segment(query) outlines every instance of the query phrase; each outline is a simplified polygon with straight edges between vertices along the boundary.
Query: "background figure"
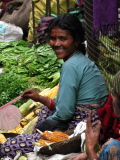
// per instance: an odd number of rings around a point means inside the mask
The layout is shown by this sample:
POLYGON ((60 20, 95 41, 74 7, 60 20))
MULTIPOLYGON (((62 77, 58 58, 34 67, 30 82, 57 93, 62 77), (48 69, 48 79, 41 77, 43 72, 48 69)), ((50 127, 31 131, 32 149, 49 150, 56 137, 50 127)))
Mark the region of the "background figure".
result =
MULTIPOLYGON (((98 121, 92 124, 91 119, 91 111, 90 113, 87 121, 86 138, 86 152, 70 158, 69 160, 83 160, 92 159, 109 160, 114 160, 112 159, 119 160, 120 158, 120 132, 119 134, 120 127, 120 123, 119 119, 120 115, 120 70, 114 77, 112 85, 113 85, 112 98, 112 106, 110 105, 108 109, 111 109, 111 112, 115 111, 115 116, 114 113, 110 114, 110 116, 113 122, 112 121, 112 125, 115 123, 117 124, 113 126, 111 126, 106 131, 107 133, 111 132, 109 139, 102 147, 100 151, 100 155, 97 154, 95 150, 95 147, 96 145, 99 141, 100 131, 103 126, 101 126, 101 122, 102 123, 105 121, 99 122, 101 121, 98 121), (112 130, 110 129, 113 128, 112 130), (115 138, 117 139, 112 139, 115 138)), ((105 112, 104 113, 105 115, 105 112)), ((109 112, 108 113, 109 115, 109 112)), ((110 121, 109 122, 110 124, 110 121)))
POLYGON ((2 11, 0 15, 0 19, 4 14, 6 9, 6 4, 11 1, 13 0, 0 0, 0 8, 2 11))

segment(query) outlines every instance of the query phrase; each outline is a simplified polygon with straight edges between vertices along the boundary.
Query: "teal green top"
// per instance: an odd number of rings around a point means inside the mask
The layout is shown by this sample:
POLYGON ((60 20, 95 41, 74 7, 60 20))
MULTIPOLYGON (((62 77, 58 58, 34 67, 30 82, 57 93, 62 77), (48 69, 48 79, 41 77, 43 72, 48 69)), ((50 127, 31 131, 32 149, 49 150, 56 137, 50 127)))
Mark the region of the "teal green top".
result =
POLYGON ((107 96, 108 95, 106 85, 104 80, 98 68, 95 64, 95 63, 78 51, 76 54, 75 54, 65 62, 64 63, 62 67, 61 72, 60 85, 56 102, 55 111, 53 115, 47 118, 48 119, 63 120, 67 120, 71 119, 73 115, 75 110, 75 106, 78 104, 92 104, 102 102, 107 96))

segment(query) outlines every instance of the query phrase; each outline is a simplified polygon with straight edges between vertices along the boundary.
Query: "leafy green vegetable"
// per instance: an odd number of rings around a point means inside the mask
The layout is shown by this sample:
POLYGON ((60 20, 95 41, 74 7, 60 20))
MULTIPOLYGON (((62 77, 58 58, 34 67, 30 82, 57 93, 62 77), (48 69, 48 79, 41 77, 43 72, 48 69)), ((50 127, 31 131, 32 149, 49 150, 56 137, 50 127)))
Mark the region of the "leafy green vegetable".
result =
MULTIPOLYGON (((30 86, 30 85, 25 77, 23 75, 22 77, 16 74, 12 74, 9 73, 5 74, 0 75, 0 106, 1 106, 7 103, 21 94, 24 90, 29 88, 30 86)), ((19 107, 22 103, 25 103, 21 100, 18 101, 14 103, 14 104, 19 107)))
MULTIPOLYGON (((59 80, 59 73, 56 79, 54 75, 54 74, 60 72, 61 66, 63 62, 63 61, 56 58, 56 56, 51 48, 48 44, 43 44, 35 48, 34 45, 30 48, 28 47, 28 43, 22 40, 22 41, 15 42, 17 41, 5 42, 0 42, 0 65, 2 69, 3 67, 3 73, 0 78, 0 83, 1 81, 0 87, 1 99, 0 106, 6 103, 20 95, 25 89, 38 86, 41 88, 48 88, 53 87, 58 84, 59 80)), ((20 106, 19 104, 23 102, 16 102, 17 105, 20 106)))

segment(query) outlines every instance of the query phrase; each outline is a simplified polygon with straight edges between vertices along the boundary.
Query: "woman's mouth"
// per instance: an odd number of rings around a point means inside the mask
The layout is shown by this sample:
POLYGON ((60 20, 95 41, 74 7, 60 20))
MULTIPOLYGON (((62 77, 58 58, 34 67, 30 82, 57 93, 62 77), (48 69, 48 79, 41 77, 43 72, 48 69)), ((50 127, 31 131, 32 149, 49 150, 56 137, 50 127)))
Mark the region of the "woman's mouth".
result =
POLYGON ((62 48, 55 48, 53 49, 55 52, 56 53, 58 54, 63 52, 65 50, 62 48))

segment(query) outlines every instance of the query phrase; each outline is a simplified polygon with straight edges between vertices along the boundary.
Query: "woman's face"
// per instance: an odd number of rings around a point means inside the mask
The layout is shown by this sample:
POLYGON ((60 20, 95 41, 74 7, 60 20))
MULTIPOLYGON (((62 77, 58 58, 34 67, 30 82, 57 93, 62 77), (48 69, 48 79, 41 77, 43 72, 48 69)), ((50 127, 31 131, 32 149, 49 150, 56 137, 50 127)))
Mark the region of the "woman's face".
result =
POLYGON ((57 58, 62 59, 65 61, 76 51, 76 44, 73 38, 69 32, 70 31, 59 29, 61 28, 54 28, 56 29, 52 29, 50 35, 49 43, 52 48, 56 54, 57 58))

